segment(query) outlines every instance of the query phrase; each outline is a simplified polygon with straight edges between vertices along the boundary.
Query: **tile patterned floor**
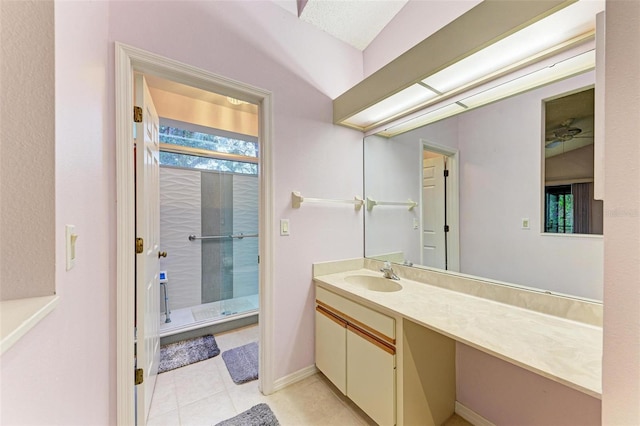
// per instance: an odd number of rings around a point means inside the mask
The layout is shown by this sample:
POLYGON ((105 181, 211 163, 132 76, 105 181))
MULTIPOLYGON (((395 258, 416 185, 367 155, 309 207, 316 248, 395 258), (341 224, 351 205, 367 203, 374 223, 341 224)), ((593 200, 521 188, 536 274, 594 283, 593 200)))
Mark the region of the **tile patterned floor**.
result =
MULTIPOLYGON (((375 425, 373 421, 357 407, 347 399, 319 373, 268 396, 259 393, 257 380, 239 386, 233 383, 221 355, 211 359, 159 374, 152 402, 148 425, 153 426, 165 425, 170 426, 212 425, 234 416, 261 402, 267 402, 282 426, 354 426, 375 425)), ((259 336, 258 325, 254 325, 215 336, 221 352, 257 340, 259 336)), ((463 423, 446 423, 461 426, 470 424, 459 418, 463 423)))

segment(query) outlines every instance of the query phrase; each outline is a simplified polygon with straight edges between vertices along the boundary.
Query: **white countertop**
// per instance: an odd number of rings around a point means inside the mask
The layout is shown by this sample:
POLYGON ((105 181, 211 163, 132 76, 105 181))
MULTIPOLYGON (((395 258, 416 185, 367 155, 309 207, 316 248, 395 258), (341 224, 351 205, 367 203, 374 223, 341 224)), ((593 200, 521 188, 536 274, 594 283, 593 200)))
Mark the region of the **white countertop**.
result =
POLYGON ((465 344, 597 398, 601 398, 602 350, 603 333, 600 327, 558 317, 402 278, 399 282, 404 289, 396 292, 380 292, 368 290, 348 283, 343 279, 350 275, 368 275, 380 277, 381 273, 364 268, 351 271, 318 276, 313 279, 320 285, 335 292, 410 320, 465 344))

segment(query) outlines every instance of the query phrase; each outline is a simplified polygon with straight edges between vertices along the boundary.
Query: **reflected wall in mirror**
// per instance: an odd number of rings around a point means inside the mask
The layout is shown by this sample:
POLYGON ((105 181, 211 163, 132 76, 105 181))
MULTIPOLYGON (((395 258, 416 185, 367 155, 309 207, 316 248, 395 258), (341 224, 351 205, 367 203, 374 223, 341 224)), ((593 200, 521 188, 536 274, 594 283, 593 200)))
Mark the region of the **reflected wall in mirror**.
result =
POLYGON ((594 87, 544 102, 545 137, 544 142, 544 194, 543 231, 550 233, 581 234, 603 234, 603 201, 594 199, 594 87))
POLYGON ((391 206, 365 211, 365 256, 401 263, 410 262, 417 266, 433 265, 424 244, 430 215, 429 195, 425 193, 424 146, 436 146, 456 154, 455 174, 458 179, 456 192, 447 187, 447 222, 450 227, 447 237, 447 254, 450 260, 457 249, 460 256, 456 266, 448 264, 449 270, 560 294, 602 301, 603 263, 603 241, 601 236, 587 235, 563 235, 540 232, 544 226, 541 213, 545 205, 541 182, 545 182, 541 153, 545 139, 543 120, 543 101, 591 87, 595 84, 594 72, 589 72, 493 103, 388 139, 377 135, 366 136, 364 146, 365 180, 364 196, 391 201, 412 199, 419 203, 414 210, 391 206), (459 205, 458 218, 453 217, 453 205, 459 205))

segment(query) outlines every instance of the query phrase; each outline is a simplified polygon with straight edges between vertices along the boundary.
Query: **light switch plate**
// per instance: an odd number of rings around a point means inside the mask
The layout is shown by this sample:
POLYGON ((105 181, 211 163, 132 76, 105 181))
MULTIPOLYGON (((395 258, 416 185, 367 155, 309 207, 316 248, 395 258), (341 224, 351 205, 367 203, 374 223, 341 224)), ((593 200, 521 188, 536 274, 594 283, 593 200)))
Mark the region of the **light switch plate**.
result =
POLYGON ((289 219, 281 219, 280 222, 280 235, 283 236, 289 236, 290 234, 290 224, 289 219))
POLYGON ((66 254, 66 270, 68 271, 72 269, 75 265, 76 251, 76 241, 78 236, 75 232, 75 225, 66 225, 65 228, 66 254))
POLYGON ((522 229, 530 229, 530 222, 528 218, 522 218, 522 229))

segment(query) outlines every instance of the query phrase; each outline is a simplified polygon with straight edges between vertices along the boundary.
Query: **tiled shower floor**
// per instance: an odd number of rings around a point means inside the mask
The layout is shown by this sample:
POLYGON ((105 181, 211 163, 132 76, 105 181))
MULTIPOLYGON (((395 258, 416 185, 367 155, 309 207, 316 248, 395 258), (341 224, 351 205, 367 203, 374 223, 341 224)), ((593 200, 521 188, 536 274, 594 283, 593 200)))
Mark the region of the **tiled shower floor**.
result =
POLYGON ((213 302, 192 307, 176 309, 172 309, 170 315, 171 323, 165 323, 165 314, 161 314, 160 336, 163 337, 185 330, 192 326, 199 325, 217 320, 229 318, 258 310, 259 306, 258 294, 255 295, 244 296, 231 299, 213 302))

